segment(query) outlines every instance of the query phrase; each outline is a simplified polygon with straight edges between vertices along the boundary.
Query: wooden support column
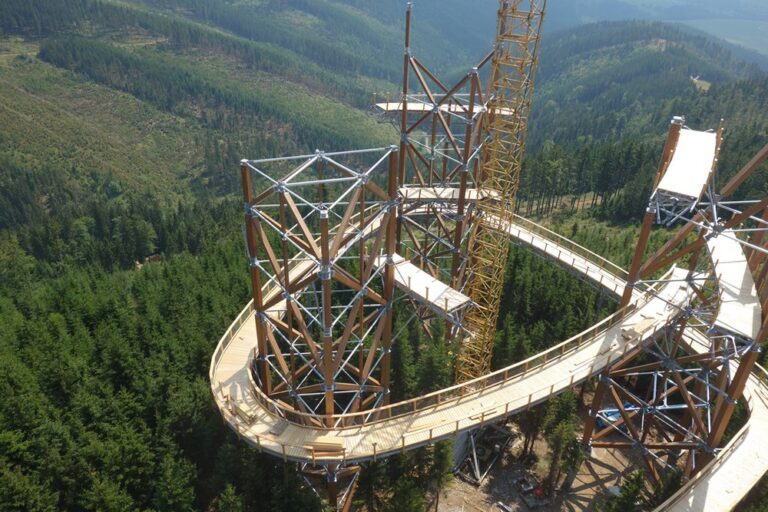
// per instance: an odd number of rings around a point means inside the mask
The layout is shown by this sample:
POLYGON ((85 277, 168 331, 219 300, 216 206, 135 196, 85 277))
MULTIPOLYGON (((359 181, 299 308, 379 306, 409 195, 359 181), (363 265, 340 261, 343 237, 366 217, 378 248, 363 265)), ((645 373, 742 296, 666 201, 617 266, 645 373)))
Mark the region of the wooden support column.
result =
MULTIPOLYGON (((406 15, 405 38, 405 45, 403 61, 403 77, 401 103, 402 110, 401 114, 400 133, 400 141, 398 155, 398 184, 404 184, 406 180, 406 175, 408 144, 408 102, 407 97, 410 86, 409 79, 411 52, 411 28, 413 5, 410 1, 407 6, 406 15)), ((401 251, 401 221, 402 207, 399 207, 399 214, 397 215, 396 242, 396 250, 401 251)))
POLYGON ((327 209, 320 209, 320 235, 321 267, 319 273, 322 290, 322 351, 322 372, 324 379, 324 383, 326 426, 333 427, 333 415, 335 411, 334 398, 334 371, 332 322, 333 324, 332 279, 332 273, 330 257, 329 213, 327 209))
MULTIPOLYGON (((649 206, 646 211, 643 222, 640 235, 634 257, 629 272, 627 282, 620 304, 620 308, 627 306, 631 300, 633 291, 639 276, 641 267, 646 251, 651 229, 656 217, 656 212, 649 206)), ((679 140, 680 134, 684 124, 684 119, 677 117, 672 120, 669 130, 661 161, 654 182, 653 191, 657 187, 667 170, 679 140)))
POLYGON ((249 166, 244 160, 241 164, 241 177, 246 211, 245 216, 246 234, 252 290, 256 315, 256 322, 258 357, 256 363, 258 375, 265 393, 269 395, 272 387, 270 371, 266 358, 268 351, 268 344, 267 331, 269 327, 263 317, 264 311, 261 276, 261 271, 256 263, 258 256, 258 238, 256 225, 259 221, 253 218, 250 209, 253 202, 253 196, 252 181, 249 166))
MULTIPOLYGON (((472 146, 474 122, 475 101, 477 93, 477 79, 478 69, 473 67, 470 89, 470 96, 467 117, 461 171, 459 196, 457 208, 457 220, 454 235, 453 245, 455 251, 452 260, 451 274, 452 278, 452 287, 455 289, 460 289, 459 274, 458 270, 462 255, 460 250, 466 223, 465 217, 466 211, 466 199, 469 170, 469 163, 472 153, 472 146)), ((481 189, 478 187, 476 190, 479 195, 481 189)))
POLYGON ((586 446, 590 444, 593 436, 596 425, 597 414, 601 407, 606 392, 610 386, 609 377, 610 370, 606 369, 599 379, 598 385, 594 395, 590 409, 590 413, 585 423, 584 432, 582 440, 582 444, 586 446))
POLYGON ((390 155, 388 165, 388 194, 390 198, 389 211, 387 217, 385 248, 387 260, 384 278, 384 297, 387 309, 384 319, 384 328, 381 339, 382 348, 384 352, 381 364, 381 383, 384 393, 384 405, 388 404, 390 400, 390 381, 393 316, 394 315, 393 304, 395 285, 395 270, 393 258, 396 252, 397 238, 397 221, 395 201, 397 196, 398 182, 398 163, 394 149, 390 155))
MULTIPOLYGON (((289 262, 290 258, 288 242, 286 238, 282 236, 281 243, 281 250, 283 270, 283 283, 286 289, 290 289, 291 285, 290 270, 289 262)), ((286 307, 286 324, 288 327, 286 334, 290 340, 295 336, 294 329, 293 311, 291 307, 286 307)), ((288 226, 287 209, 283 195, 279 193, 279 215, 281 226, 288 226)), ((291 383, 298 382, 297 375, 297 364, 295 352, 291 350, 289 358, 291 383)), ((290 398, 295 407, 297 405, 295 397, 292 393, 290 398)))
MULTIPOLYGON (((757 361, 760 352, 756 350, 752 350, 741 359, 737 372, 727 391, 728 400, 723 400, 716 409, 714 413, 714 420, 708 443, 710 447, 717 447, 721 442, 736 407, 737 401, 741 398, 748 379, 757 361)), ((702 467, 712 459, 712 454, 706 454, 704 462, 698 466, 702 467)))

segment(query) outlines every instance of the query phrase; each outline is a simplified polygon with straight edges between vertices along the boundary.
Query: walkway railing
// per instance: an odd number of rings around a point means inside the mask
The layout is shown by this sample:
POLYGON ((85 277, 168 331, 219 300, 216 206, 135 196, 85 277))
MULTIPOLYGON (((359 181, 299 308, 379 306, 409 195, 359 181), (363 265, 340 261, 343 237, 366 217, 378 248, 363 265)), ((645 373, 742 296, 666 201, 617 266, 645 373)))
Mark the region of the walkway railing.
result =
POLYGON ((514 220, 515 224, 530 232, 534 233, 543 239, 553 242, 558 246, 567 250, 581 257, 588 262, 596 265, 600 268, 609 272, 624 280, 628 279, 628 272, 624 269, 605 258, 594 252, 549 229, 519 215, 515 215, 514 220))
MULTIPOLYGON (((311 425, 315 428, 335 431, 377 423, 407 416, 436 407, 474 392, 485 391, 518 377, 522 377, 558 360, 620 323, 636 306, 632 305, 615 313, 589 329, 545 351, 525 360, 479 378, 416 398, 362 412, 331 415, 334 427, 318 425, 316 416, 296 411, 288 405, 272 400, 254 383, 250 369, 257 354, 255 348, 249 356, 248 365, 252 391, 256 399, 264 409, 277 416, 299 425, 311 425)), ((214 378, 215 368, 224 350, 242 324, 253 312, 253 306, 250 302, 223 337, 213 359, 210 377, 214 378)), ((218 387, 218 383, 212 380, 213 385, 218 387)))
MULTIPOLYGON (((413 399, 362 412, 341 414, 331 416, 334 427, 320 427, 330 430, 355 427, 411 415, 416 412, 432 408, 475 391, 488 389, 516 377, 522 376, 569 353, 619 323, 630 311, 634 305, 615 313, 589 329, 549 349, 526 360, 473 380, 413 399)), ((552 231, 522 217, 516 216, 515 220, 522 228, 579 256, 587 262, 620 279, 627 274, 623 269, 591 251, 563 237, 552 231)), ((273 400, 264 394, 260 388, 252 383, 254 395, 261 405, 270 412, 291 422, 302 425, 317 425, 317 416, 299 412, 288 405, 273 400)), ((209 372, 209 377, 213 386, 219 387, 215 380, 215 367, 219 362, 222 354, 242 324, 254 311, 252 300, 241 312, 221 339, 214 354, 209 372)), ((256 355, 254 348, 248 360, 249 376, 252 363, 256 355)))

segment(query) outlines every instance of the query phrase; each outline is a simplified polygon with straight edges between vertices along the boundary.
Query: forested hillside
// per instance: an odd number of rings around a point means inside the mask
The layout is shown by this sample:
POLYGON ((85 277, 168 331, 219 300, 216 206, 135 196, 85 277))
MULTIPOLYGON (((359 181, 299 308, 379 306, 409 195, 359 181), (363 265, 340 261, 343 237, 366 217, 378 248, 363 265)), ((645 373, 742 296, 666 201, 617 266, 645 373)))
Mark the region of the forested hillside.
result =
MULTIPOLYGON (((242 241, 237 169, 239 159, 384 145, 397 141, 397 130, 369 114, 373 93, 396 92, 401 71, 403 3, 362 0, 3 0, 0 4, 0 362, 0 510, 101 510, 308 511, 322 508, 316 496, 302 489, 293 469, 251 451, 224 427, 210 397, 206 371, 215 342, 248 298, 248 276, 242 241)), ((557 230, 626 266, 637 216, 641 216, 670 116, 684 113, 694 128, 710 128, 726 117, 729 129, 721 163, 722 177, 734 172, 767 138, 768 78, 709 40, 660 23, 606 23, 546 35, 520 203, 521 214, 545 216, 557 230), (692 74, 709 84, 708 92, 695 85, 692 74)), ((512 363, 586 327, 615 305, 566 273, 521 250, 512 251, 493 365, 512 363)), ((416 6, 414 52, 438 70, 456 77, 490 48, 496 1, 422 0, 416 6)), ((449 446, 441 445, 372 466, 359 485, 359 504, 378 510, 418 511, 444 480, 449 446)), ((394 396, 404 398, 451 383, 453 362, 447 349, 414 331, 393 349, 394 396)), ((758 177, 750 186, 768 191, 766 180, 758 177)))

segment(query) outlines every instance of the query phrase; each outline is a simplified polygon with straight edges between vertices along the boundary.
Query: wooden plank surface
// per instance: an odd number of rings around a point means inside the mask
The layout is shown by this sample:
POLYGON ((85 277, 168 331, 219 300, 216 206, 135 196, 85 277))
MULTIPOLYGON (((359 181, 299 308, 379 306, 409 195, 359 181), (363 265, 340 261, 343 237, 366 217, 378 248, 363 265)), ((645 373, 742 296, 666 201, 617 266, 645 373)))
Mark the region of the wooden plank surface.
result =
MULTIPOLYGON (((643 304, 621 323, 584 342, 580 348, 523 375, 516 375, 492 388, 452 399, 430 409, 418 411, 413 415, 333 432, 334 446, 343 443, 345 461, 370 460, 375 453, 379 456, 399 451, 404 443, 407 449, 427 443, 431 434, 433 440, 453 436, 455 431, 476 427, 485 416, 507 411, 511 414, 585 379, 621 356, 624 351, 640 343, 672 319, 680 306, 690 300, 691 292, 684 283, 669 283, 659 292, 659 296, 643 304), (639 336, 624 340, 621 333, 631 331, 639 336)), ((328 431, 288 423, 265 410, 256 399, 246 369, 249 355, 256 343, 255 320, 252 310, 212 369, 212 386, 215 398, 228 424, 253 446, 293 460, 312 461, 312 450, 306 447, 329 435, 328 431), (251 425, 227 411, 226 397, 241 402, 253 416, 251 425)), ((768 469, 768 454, 763 449, 768 430, 768 387, 754 376, 748 382, 745 394, 750 403, 751 414, 748 426, 729 448, 669 502, 662 506, 664 510, 680 511, 697 510, 712 512, 732 509, 768 469)), ((620 293, 625 284, 623 280, 595 264, 517 225, 509 226, 509 235, 583 274, 590 279, 620 293)), ((337 455, 330 454, 325 460, 343 460, 337 455)), ((633 301, 641 302, 641 294, 636 291, 633 301)), ((698 340, 702 351, 706 349, 705 341, 698 340)), ((672 279, 680 279, 685 272, 680 271, 672 279)))
POLYGON ((720 296, 720 305, 715 322, 715 325, 726 332, 735 334, 749 340, 755 340, 760 329, 762 309, 761 304, 747 259, 742 247, 733 231, 727 230, 717 236, 710 239, 707 243, 718 281, 720 296))

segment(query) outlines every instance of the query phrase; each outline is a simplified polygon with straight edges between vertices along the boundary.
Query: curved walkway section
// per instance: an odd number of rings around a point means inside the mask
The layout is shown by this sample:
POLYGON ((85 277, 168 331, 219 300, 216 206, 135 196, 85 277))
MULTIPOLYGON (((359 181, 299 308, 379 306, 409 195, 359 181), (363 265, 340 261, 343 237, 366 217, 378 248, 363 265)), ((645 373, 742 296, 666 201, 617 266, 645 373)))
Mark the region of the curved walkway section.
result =
POLYGON ((241 321, 214 370, 213 378, 216 399, 227 420, 244 439, 260 449, 291 460, 307 462, 362 462, 375 457, 412 449, 521 411, 585 380, 639 344, 651 339, 679 315, 680 309, 692 298, 687 286, 677 282, 667 286, 627 316, 621 312, 593 329, 532 359, 469 383, 414 400, 364 413, 340 416, 333 422, 342 425, 333 429, 297 424, 301 417, 295 413, 291 422, 282 417, 279 404, 268 401, 252 383, 249 370, 257 338, 252 308, 244 310, 241 321), (327 445, 337 442, 338 450, 327 450, 327 445))
MULTIPOLYGON (((248 369, 253 361, 256 344, 254 313, 252 303, 244 309, 221 340, 214 354, 209 374, 215 399, 227 423, 239 436, 258 449, 288 460, 326 464, 361 462, 422 446, 521 411, 589 378, 633 348, 652 339, 667 325, 675 320, 692 298, 692 292, 684 282, 686 272, 673 268, 670 282, 652 294, 635 293, 632 305, 583 333, 537 356, 479 379, 425 396, 372 411, 334 417, 334 427, 322 426, 265 396, 254 384, 248 369)), ((768 468, 768 455, 761 455, 762 442, 768 432, 768 376, 763 370, 760 375, 753 375, 745 391, 751 412, 749 422, 711 464, 658 510, 729 511, 756 484, 768 468)), ((540 252, 615 294, 621 293, 625 283, 623 271, 593 253, 519 217, 506 230, 514 240, 540 252)), ((690 334, 692 346, 696 347, 694 332, 690 334)), ((699 340, 699 347, 706 347, 706 340, 699 340)))

